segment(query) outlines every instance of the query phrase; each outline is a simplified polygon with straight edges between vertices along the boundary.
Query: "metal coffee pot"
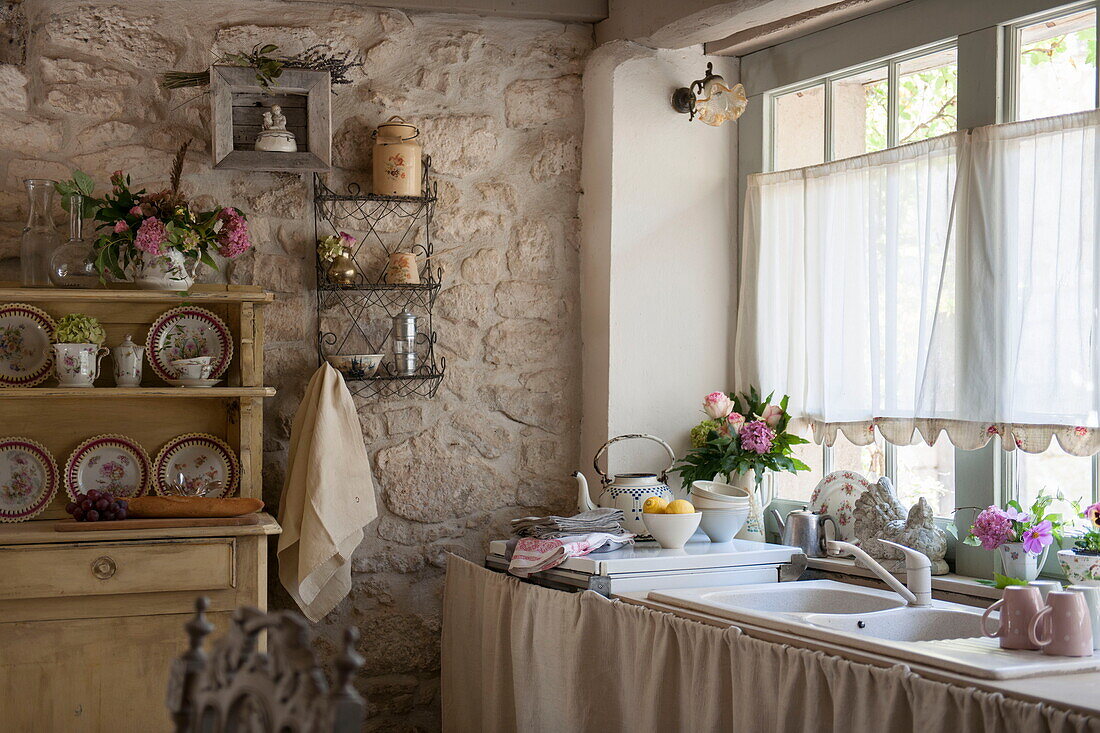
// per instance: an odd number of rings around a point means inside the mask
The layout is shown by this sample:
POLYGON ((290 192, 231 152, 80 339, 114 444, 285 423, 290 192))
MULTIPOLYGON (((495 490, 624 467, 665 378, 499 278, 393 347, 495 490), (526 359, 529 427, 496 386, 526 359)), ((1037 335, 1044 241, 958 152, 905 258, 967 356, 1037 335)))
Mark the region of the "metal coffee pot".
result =
POLYGON ((772 514, 780 530, 782 545, 799 547, 807 557, 826 557, 826 536, 824 525, 826 521, 831 521, 838 537, 839 530, 836 520, 830 515, 822 515, 806 510, 796 510, 789 513, 785 522, 777 510, 771 509, 772 514))

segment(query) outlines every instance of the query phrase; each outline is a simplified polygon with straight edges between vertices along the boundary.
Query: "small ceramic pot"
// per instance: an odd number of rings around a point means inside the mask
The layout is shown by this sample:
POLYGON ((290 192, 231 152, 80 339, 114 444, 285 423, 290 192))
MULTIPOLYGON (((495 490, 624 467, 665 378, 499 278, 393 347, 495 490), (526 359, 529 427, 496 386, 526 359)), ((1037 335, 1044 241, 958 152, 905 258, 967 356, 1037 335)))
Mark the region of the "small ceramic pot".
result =
POLYGON ((1088 607, 1083 593, 1069 591, 1053 591, 1048 596, 1048 605, 1035 615, 1028 628, 1028 635, 1031 642, 1041 647, 1044 654, 1054 656, 1069 656, 1074 657, 1091 656, 1093 652, 1092 628, 1088 607))
POLYGON ((420 280, 415 253, 403 252, 396 252, 389 255, 388 263, 384 275, 384 279, 387 284, 419 284, 420 280))
POLYGON ((1010 577, 1028 581, 1035 580, 1038 576, 1041 568, 1046 558, 1048 548, 1038 555, 1028 553, 1020 542, 1006 543, 998 548, 1000 553, 1004 569, 1004 574, 1010 577))
POLYGON ((90 388, 99 374, 100 363, 103 357, 109 353, 109 349, 90 343, 63 344, 53 344, 55 355, 55 368, 60 385, 64 387, 90 388))
POLYGON ((1058 561, 1068 580, 1075 585, 1089 585, 1100 586, 1100 555, 1079 554, 1072 550, 1062 550, 1057 553, 1058 561))

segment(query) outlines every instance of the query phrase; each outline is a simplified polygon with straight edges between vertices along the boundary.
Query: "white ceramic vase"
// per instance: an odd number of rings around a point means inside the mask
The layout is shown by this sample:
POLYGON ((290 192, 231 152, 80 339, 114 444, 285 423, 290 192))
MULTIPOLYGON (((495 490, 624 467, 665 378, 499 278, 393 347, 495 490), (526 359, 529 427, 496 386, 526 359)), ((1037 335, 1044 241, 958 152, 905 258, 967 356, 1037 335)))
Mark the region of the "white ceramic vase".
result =
POLYGON ((190 289, 194 282, 193 276, 188 270, 185 257, 179 251, 170 249, 160 255, 154 255, 143 251, 136 262, 134 282, 139 288, 154 290, 168 290, 185 291, 190 289))
POLYGON ((998 548, 1002 561, 1005 575, 1025 581, 1035 580, 1038 576, 1046 557, 1049 546, 1038 555, 1028 553, 1021 542, 1005 543, 998 548))
POLYGON ((745 524, 739 532, 735 535, 735 539, 759 542, 765 542, 764 523, 761 498, 758 491, 754 472, 749 472, 729 475, 728 484, 749 490, 750 510, 745 524))
POLYGON ((100 347, 93 343, 62 343, 53 345, 55 356, 55 369, 61 387, 84 388, 91 388, 99 373, 100 362, 105 355, 109 353, 109 349, 100 347))

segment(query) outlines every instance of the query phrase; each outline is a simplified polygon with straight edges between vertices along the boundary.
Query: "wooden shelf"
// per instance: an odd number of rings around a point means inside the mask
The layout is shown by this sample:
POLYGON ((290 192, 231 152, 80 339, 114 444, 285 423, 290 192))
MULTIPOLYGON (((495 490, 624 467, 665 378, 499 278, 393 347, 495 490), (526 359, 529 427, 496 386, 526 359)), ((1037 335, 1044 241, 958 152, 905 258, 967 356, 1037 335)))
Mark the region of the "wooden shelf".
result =
POLYGON ((0 399, 87 398, 184 398, 195 399, 258 398, 273 397, 277 393, 274 387, 167 387, 108 387, 80 388, 45 387, 17 388, 0 388, 0 399))
POLYGON ((84 532, 56 532, 54 526, 58 520, 35 520, 14 524, 0 525, 0 544, 11 545, 112 540, 124 540, 219 537, 280 534, 282 529, 268 512, 261 512, 261 523, 241 526, 207 527, 188 527, 149 529, 91 530, 84 532))
POLYGON ((273 294, 250 286, 196 285, 188 292, 131 289, 122 285, 108 289, 70 289, 45 287, 41 288, 24 288, 12 283, 0 283, 0 300, 22 302, 82 302, 87 301, 129 303, 172 303, 199 302, 216 303, 273 302, 273 294))

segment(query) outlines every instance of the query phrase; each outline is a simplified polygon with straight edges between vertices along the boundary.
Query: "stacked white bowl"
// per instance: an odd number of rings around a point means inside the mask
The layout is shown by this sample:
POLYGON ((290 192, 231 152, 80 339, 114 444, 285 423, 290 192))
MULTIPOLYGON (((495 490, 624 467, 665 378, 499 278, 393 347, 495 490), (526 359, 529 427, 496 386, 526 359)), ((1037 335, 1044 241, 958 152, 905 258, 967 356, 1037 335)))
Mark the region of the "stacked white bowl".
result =
POLYGON ((710 481, 694 481, 691 486, 690 499, 693 504, 702 514, 700 525, 712 542, 723 543, 731 541, 744 526, 747 521, 750 510, 750 495, 749 490, 727 484, 710 481))

